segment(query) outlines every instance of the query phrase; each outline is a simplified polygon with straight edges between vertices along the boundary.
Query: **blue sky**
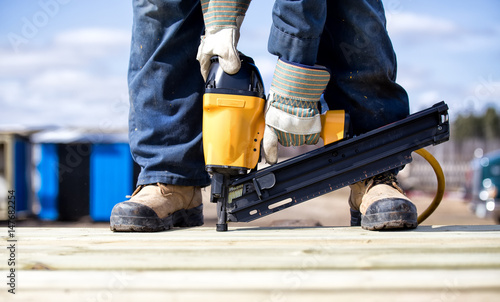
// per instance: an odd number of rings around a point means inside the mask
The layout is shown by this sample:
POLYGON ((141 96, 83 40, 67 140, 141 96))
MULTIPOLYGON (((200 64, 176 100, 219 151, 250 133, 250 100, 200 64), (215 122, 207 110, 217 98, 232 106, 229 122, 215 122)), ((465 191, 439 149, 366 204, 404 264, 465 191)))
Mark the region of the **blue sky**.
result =
MULTIPOLYGON (((0 8, 0 129, 44 126, 48 125, 71 126, 82 126, 103 129, 125 128, 127 124, 128 104, 126 77, 132 20, 131 1, 117 0, 36 0, 14 1, 1 1, 0 8)), ((494 0, 460 1, 442 0, 389 0, 385 2, 389 30, 398 58, 398 82, 409 92, 412 113, 444 99, 449 104, 451 118, 459 113, 480 112, 488 105, 500 103, 500 1, 494 0)), ((270 13, 273 1, 265 0, 253 0, 243 26, 239 49, 255 59, 268 89, 277 58, 267 53, 267 37, 271 22, 270 13)))

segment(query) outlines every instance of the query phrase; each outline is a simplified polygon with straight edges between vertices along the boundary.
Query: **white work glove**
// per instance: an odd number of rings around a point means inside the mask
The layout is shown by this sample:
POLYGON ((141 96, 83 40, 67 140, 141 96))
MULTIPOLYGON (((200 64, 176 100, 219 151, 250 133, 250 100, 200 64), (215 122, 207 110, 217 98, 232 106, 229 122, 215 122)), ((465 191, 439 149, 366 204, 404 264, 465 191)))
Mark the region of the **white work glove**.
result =
POLYGON ((234 74, 239 71, 241 64, 237 48, 240 28, 251 0, 202 0, 201 2, 205 25, 205 35, 201 37, 201 41, 198 50, 197 59, 200 63, 201 71, 205 81, 206 81, 211 63, 210 60, 213 56, 218 56, 219 64, 224 71, 229 74, 234 74))
POLYGON ((313 145, 317 143, 319 139, 321 130, 321 124, 320 113, 318 109, 318 102, 329 81, 330 77, 329 73, 324 67, 318 66, 308 66, 289 62, 279 59, 274 74, 271 86, 270 91, 265 119, 266 123, 263 140, 263 152, 267 163, 274 164, 277 162, 278 148, 278 143, 284 146, 299 146, 305 144, 313 145))

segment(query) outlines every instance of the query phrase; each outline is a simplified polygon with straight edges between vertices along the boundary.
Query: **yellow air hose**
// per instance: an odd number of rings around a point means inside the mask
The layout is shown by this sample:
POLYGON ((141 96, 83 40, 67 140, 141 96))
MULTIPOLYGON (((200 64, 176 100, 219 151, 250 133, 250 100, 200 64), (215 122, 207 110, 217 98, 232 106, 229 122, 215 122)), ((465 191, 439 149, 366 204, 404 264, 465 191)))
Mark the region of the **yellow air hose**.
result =
POLYGON ((435 196, 433 200, 426 210, 419 215, 417 219, 418 224, 420 224, 432 214, 436 209, 439 205, 443 197, 445 189, 445 179, 443 171, 438 161, 433 157, 431 153, 424 149, 420 149, 415 151, 413 151, 423 157, 431 166, 436 174, 437 180, 437 191, 435 196))

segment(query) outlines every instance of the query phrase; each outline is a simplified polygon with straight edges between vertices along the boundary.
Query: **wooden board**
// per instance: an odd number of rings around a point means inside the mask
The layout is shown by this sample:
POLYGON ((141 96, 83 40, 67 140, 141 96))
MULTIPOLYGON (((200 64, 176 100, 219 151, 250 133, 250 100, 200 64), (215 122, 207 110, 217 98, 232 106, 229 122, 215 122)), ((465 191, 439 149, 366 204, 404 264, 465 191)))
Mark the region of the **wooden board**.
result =
MULTIPOLYGON (((6 282, 1 282, 0 301, 128 301, 151 298, 161 298, 167 301, 220 301, 224 299, 237 299, 243 301, 330 301, 334 298, 350 300, 358 299, 380 301, 389 299, 401 301, 497 301, 500 297, 500 226, 421 226, 415 230, 402 232, 372 232, 353 227, 277 228, 231 227, 229 232, 220 233, 211 228, 189 228, 157 233, 114 233, 104 228, 20 228, 16 230, 18 238, 16 259, 17 279, 16 296, 7 293, 6 282)), ((0 267, 3 273, 9 269, 7 261, 0 261, 0 267)))

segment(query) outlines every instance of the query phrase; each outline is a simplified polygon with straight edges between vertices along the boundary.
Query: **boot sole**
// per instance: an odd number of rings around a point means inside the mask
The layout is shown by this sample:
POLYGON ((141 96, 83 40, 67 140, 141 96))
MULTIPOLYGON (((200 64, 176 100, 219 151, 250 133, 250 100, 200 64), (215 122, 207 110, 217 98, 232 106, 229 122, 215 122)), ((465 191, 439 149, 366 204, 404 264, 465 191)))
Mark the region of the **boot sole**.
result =
POLYGON ((402 214, 399 212, 393 212, 391 213, 382 213, 362 216, 361 223, 361 227, 366 230, 370 230, 372 231, 379 230, 402 229, 413 229, 417 227, 417 214, 402 214))
POLYGON ((181 209, 164 218, 145 216, 128 216, 112 214, 110 218, 110 229, 115 232, 155 232, 168 230, 174 227, 189 227, 200 226, 204 224, 203 209, 203 204, 191 209, 181 209))

